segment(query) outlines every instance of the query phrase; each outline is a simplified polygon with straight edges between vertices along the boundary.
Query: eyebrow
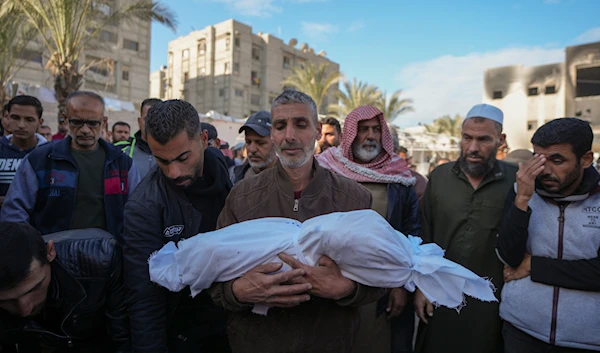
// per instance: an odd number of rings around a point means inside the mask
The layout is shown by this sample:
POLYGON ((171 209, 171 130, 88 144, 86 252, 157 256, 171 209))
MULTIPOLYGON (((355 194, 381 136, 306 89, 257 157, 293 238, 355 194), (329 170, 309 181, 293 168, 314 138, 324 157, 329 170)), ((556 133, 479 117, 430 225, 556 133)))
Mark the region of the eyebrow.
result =
POLYGON ((8 117, 15 117, 22 118, 20 117, 27 118, 36 118, 35 116, 23 115, 22 116, 17 114, 12 113, 8 115, 10 116, 8 117))
MULTIPOLYGON (((44 276, 39 282, 26 292, 19 295, 16 297, 18 298, 28 294, 38 289, 45 280, 46 280, 46 276, 44 276)), ((17 298, 12 298, 8 299, 0 299, 0 302, 4 302, 16 299, 17 298)))
POLYGON ((179 159, 182 157, 186 154, 190 153, 191 151, 190 152, 189 150, 182 153, 178 156, 175 158, 171 160, 164 159, 158 156, 154 155, 154 157, 163 163, 166 164, 170 163, 179 159))
POLYGON ((559 153, 555 153, 553 154, 549 156, 548 155, 548 159, 554 159, 556 158, 565 159, 565 157, 559 153))

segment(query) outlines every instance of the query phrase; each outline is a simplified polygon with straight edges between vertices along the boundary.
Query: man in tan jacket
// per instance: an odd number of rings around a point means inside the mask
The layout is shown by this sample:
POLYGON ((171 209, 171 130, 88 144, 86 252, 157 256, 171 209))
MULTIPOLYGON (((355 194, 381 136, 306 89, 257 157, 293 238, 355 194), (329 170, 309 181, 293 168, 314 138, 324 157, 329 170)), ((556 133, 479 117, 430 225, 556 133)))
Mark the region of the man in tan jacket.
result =
MULTIPOLYGON (((336 263, 327 256, 323 256, 316 267, 304 265, 283 253, 280 257, 294 269, 275 274, 283 265, 274 263, 259 266, 237 279, 223 283, 215 283, 211 289, 211 294, 216 303, 231 311, 228 333, 232 351, 236 353, 242 352, 281 353, 302 352, 339 353, 350 352, 360 320, 356 307, 377 300, 386 292, 382 289, 367 287, 343 277, 336 263), (256 302, 273 307, 266 316, 255 315, 250 311, 256 302)), ((285 217, 302 221, 324 214, 370 208, 372 201, 370 192, 352 180, 334 174, 320 167, 313 157, 315 143, 321 134, 316 105, 310 96, 294 90, 285 90, 273 103, 271 136, 279 158, 277 166, 264 171, 257 176, 243 181, 236 185, 229 195, 218 221, 218 228, 253 219, 268 217, 285 217)))

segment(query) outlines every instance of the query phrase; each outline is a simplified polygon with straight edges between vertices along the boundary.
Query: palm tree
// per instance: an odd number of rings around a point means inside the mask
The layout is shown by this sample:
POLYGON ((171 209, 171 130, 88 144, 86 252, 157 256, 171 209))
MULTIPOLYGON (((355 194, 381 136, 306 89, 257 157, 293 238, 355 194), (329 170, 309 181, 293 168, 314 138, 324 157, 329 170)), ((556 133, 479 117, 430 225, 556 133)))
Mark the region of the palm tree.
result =
POLYGON ((324 113, 324 107, 322 107, 324 101, 330 88, 337 84, 341 78, 341 74, 337 71, 333 72, 327 72, 329 64, 325 63, 318 65, 318 66, 309 62, 308 64, 295 67, 292 70, 292 74, 285 79, 282 83, 283 86, 292 87, 307 94, 312 97, 316 104, 320 113, 324 113))
POLYGON ((400 98, 403 90, 399 90, 390 96, 389 97, 385 91, 382 93, 380 98, 375 105, 376 107, 384 113, 384 116, 387 121, 392 121, 398 116, 404 113, 414 111, 414 109, 411 105, 413 101, 408 98, 400 98))
POLYGON ((27 63, 27 54, 32 52, 25 50, 35 35, 35 30, 28 25, 25 17, 17 10, 13 8, 9 8, 0 12, 0 84, 2 87, 0 90, 0 99, 1 105, 5 104, 8 98, 7 92, 6 88, 20 68, 27 63), (20 61, 18 59, 26 59, 20 61))
POLYGON ((98 0, 3 0, 2 8, 14 8, 18 10, 27 18, 30 25, 35 29, 44 47, 50 55, 46 67, 53 74, 56 98, 59 103, 59 115, 64 111, 65 99, 71 93, 79 89, 81 85, 84 72, 95 65, 110 63, 108 59, 103 59, 82 66, 79 62, 82 52, 91 40, 97 38, 100 33, 106 26, 133 19, 152 20, 159 22, 174 30, 176 29, 176 21, 174 16, 168 8, 157 1, 139 0, 133 0, 123 1, 123 5, 111 11, 106 10, 107 5, 103 2, 98 0))
POLYGON ((345 92, 340 90, 336 95, 339 103, 328 106, 329 113, 337 115, 342 121, 353 110, 361 106, 368 105, 375 105, 381 99, 381 91, 375 86, 361 81, 357 81, 355 77, 351 83, 347 81, 343 83, 345 92))
POLYGON ((445 134, 450 136, 459 137, 461 132, 462 125, 464 118, 457 114, 453 118, 449 115, 445 115, 439 118, 434 120, 432 124, 425 124, 426 131, 441 134, 445 134))

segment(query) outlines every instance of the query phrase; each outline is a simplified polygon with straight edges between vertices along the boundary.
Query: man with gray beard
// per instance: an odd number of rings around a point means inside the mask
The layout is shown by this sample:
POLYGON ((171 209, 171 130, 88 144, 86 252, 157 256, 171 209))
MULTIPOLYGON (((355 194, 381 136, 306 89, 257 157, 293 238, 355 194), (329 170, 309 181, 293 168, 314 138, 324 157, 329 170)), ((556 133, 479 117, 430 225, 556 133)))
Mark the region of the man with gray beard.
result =
MULTIPOLYGON (((405 160, 395 153, 393 138, 382 112, 373 106, 362 106, 355 109, 346 117, 342 137, 341 147, 331 147, 316 157, 318 161, 323 167, 360 183, 369 190, 373 198, 372 208, 388 221, 395 229, 407 235, 418 236, 420 231, 418 200, 413 186, 416 180, 412 175, 405 160)), ((412 308, 408 303, 408 293, 403 287, 390 290, 389 296, 383 298, 377 303, 371 303, 360 308, 361 324, 352 353, 411 353, 414 328, 414 316, 412 308)))
MULTIPOLYGON (((503 219, 505 200, 516 179, 517 166, 496 160, 496 151, 504 142, 506 137, 502 132, 503 114, 501 110, 490 105, 478 104, 470 110, 462 126, 461 155, 458 161, 444 164, 432 171, 423 200, 421 219, 421 236, 426 243, 434 242, 446 250, 445 257, 468 268, 480 276, 489 278, 497 289, 496 294, 498 300, 503 281, 503 265, 498 259, 495 252, 496 239, 503 219)), ((415 308, 421 321, 417 337, 416 352, 433 353, 498 353, 502 352, 502 324, 499 315, 499 304, 481 302, 468 297, 460 313, 455 310, 439 307, 435 309, 418 289, 415 295, 415 308)))
POLYGON ((235 184, 245 178, 256 175, 265 170, 274 166, 277 161, 277 156, 270 136, 271 130, 271 113, 267 111, 259 111, 249 117, 244 125, 239 129, 239 133, 245 132, 245 146, 248 160, 243 164, 234 168, 234 173, 232 182, 235 184))
MULTIPOLYGON (((383 289, 368 287, 343 277, 335 261, 326 256, 320 257, 317 266, 307 266, 289 255, 281 254, 281 259, 291 266, 292 270, 280 272, 282 263, 274 263, 258 266, 239 278, 226 282, 213 284, 210 291, 214 301, 230 312, 228 330, 229 340, 233 353, 254 352, 279 353, 350 353, 361 320, 356 307, 377 300, 385 293, 383 289), (254 305, 259 303, 271 307, 266 317, 251 312, 254 305)), ((275 166, 237 184, 232 190, 218 219, 218 228, 254 219, 269 217, 282 217, 303 221, 320 215, 371 208, 372 195, 358 183, 324 169, 314 159, 315 142, 322 136, 315 101, 306 94, 293 90, 286 90, 273 101, 271 138, 279 158, 275 166)))

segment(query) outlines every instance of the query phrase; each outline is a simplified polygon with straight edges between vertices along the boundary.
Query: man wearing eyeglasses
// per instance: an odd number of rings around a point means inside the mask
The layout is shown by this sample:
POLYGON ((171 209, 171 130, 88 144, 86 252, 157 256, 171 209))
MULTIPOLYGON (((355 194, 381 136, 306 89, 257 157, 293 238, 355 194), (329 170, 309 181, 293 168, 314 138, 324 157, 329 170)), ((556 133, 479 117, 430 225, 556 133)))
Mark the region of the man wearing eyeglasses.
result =
POLYGON ((132 160, 118 148, 100 139, 102 131, 107 122, 107 118, 104 114, 105 106, 103 98, 95 93, 86 91, 79 91, 70 94, 66 100, 66 111, 62 116, 69 123, 70 135, 60 141, 37 148, 23 160, 7 193, 5 202, 0 213, 0 220, 4 221, 28 223, 44 234, 72 229, 97 228, 107 230, 121 242, 122 234, 124 206, 140 180, 139 173, 132 160))

